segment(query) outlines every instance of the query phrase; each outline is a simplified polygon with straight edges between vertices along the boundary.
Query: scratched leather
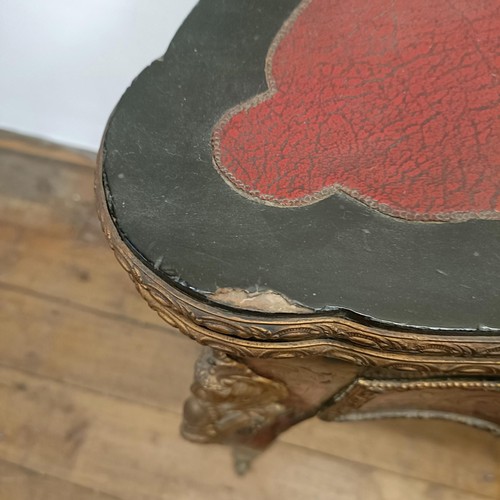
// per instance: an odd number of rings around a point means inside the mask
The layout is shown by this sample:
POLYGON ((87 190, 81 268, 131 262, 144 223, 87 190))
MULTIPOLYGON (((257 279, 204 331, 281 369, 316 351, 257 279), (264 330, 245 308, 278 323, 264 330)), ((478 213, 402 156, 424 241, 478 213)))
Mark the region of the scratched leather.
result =
POLYGON ((409 219, 457 221, 475 218, 500 218, 500 54, 500 0, 313 0, 303 2, 278 34, 267 60, 268 92, 229 111, 214 128, 212 141, 216 166, 229 183, 245 195, 262 202, 284 206, 294 206, 312 203, 340 190, 388 214, 409 219))

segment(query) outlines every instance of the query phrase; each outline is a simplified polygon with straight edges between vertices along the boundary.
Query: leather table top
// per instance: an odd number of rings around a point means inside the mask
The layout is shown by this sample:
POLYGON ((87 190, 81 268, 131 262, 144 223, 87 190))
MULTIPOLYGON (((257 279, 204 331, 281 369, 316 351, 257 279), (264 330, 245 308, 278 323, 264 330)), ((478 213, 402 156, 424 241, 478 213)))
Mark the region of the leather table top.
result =
POLYGON ((125 93, 111 117, 103 142, 103 172, 108 206, 122 238, 140 260, 165 281, 200 299, 232 308, 266 313, 337 315, 369 323, 402 326, 411 330, 500 333, 500 63, 499 59, 500 3, 496 0, 435 2, 430 0, 373 0, 201 0, 178 32, 165 55, 143 71, 125 93))

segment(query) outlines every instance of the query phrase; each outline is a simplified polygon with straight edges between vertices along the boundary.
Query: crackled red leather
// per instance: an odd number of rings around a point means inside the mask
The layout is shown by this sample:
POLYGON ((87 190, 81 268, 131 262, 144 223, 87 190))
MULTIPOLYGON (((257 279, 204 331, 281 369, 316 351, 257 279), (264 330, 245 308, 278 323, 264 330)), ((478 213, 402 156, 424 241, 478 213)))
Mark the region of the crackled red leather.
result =
POLYGON ((500 218, 500 54, 500 0, 305 0, 284 25, 270 49, 266 63, 267 92, 229 111, 213 129, 213 144, 216 167, 230 184, 244 195, 265 203, 281 206, 297 206, 311 203, 341 191, 385 213, 414 220, 460 221, 475 218, 500 218))

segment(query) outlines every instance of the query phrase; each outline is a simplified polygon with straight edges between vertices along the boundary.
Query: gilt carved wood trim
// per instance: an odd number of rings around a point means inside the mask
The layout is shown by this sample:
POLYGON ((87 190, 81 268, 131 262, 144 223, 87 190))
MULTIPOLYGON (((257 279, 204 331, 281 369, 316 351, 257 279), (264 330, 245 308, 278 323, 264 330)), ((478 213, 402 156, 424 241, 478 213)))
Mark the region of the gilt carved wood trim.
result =
POLYGON ((284 403, 288 397, 288 390, 283 383, 260 376, 244 364, 232 359, 221 352, 205 348, 195 366, 195 380, 191 388, 192 396, 185 402, 183 423, 181 430, 183 436, 193 442, 210 443, 241 444, 248 440, 264 427, 272 424, 275 419, 287 412, 287 408, 284 403))

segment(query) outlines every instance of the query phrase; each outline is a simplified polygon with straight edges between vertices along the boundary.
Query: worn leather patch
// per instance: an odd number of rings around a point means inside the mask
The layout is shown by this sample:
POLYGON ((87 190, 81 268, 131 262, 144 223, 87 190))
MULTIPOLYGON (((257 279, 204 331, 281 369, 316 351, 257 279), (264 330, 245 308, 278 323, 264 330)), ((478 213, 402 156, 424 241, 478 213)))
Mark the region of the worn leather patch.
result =
POLYGON ((306 0, 301 3, 279 32, 270 48, 266 64, 268 91, 228 111, 214 128, 212 139, 215 165, 227 182, 242 194, 257 201, 281 207, 307 205, 341 191, 384 213, 413 220, 456 221, 485 218, 500 219, 500 58, 498 54, 500 35, 500 4, 498 0, 415 0, 306 0))

